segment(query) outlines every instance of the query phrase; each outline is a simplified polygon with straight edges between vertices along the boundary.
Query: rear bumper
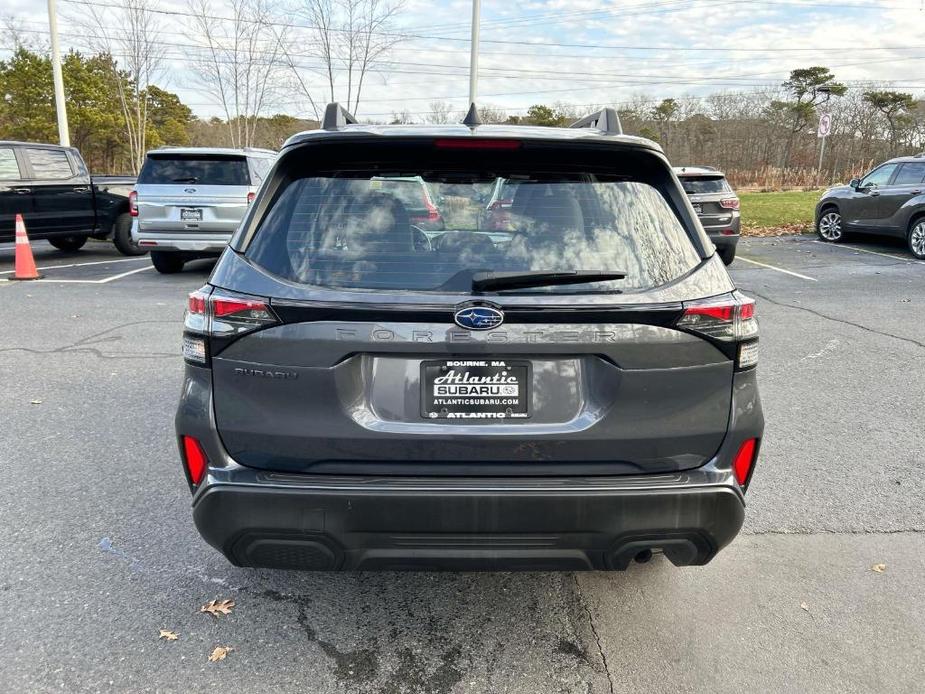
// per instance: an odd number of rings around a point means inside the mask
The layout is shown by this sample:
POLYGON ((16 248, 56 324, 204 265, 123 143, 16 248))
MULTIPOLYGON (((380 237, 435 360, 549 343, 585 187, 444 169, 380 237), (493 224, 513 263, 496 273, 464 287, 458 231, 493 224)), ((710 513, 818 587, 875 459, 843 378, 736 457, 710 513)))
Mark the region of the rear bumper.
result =
POLYGON ((132 237, 140 247, 150 250, 161 251, 177 251, 195 253, 213 253, 220 254, 226 247, 232 236, 233 232, 212 232, 204 233, 143 231, 139 229, 136 221, 132 228, 132 237))
POLYGON ((704 565, 740 531, 744 516, 743 494, 733 480, 713 474, 709 484, 705 472, 693 471, 676 475, 570 479, 484 479, 358 478, 275 474, 239 467, 212 470, 193 500, 195 522, 202 536, 236 565, 301 570, 485 570, 553 570, 624 569, 640 552, 661 551, 676 565, 704 565))
POLYGON ((739 239, 741 230, 741 218, 736 212, 728 223, 716 224, 711 221, 701 218, 702 226, 712 242, 719 248, 735 248, 739 239))

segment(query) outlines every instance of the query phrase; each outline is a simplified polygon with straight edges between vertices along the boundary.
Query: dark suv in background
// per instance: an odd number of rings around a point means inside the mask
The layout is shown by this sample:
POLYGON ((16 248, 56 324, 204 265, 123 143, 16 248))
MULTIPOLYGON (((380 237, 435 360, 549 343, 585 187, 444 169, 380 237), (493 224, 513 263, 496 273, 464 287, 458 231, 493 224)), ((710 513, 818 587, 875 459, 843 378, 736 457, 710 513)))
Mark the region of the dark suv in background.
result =
POLYGON ((740 202, 723 173, 709 166, 688 166, 673 168, 688 196, 700 221, 723 261, 727 266, 733 262, 740 233, 740 202))
POLYGON ((479 125, 474 111, 458 126, 366 126, 332 103, 320 129, 291 137, 207 284, 189 297, 183 344, 186 372, 175 426, 197 527, 205 539, 237 565, 303 569, 621 569, 661 551, 676 565, 705 564, 737 534, 744 520, 744 498, 762 438, 763 420, 756 379, 758 332, 754 301, 737 291, 657 143, 620 134, 616 112, 607 109, 566 128, 479 125), (417 178, 481 207, 500 181, 514 181, 508 227, 482 230, 478 214, 447 214, 443 230, 421 228, 389 179, 417 178))
POLYGON ((825 191, 816 207, 815 217, 817 233, 822 240, 833 242, 842 241, 848 232, 860 232, 904 238, 910 251, 916 258, 925 259, 925 153, 913 156, 894 158, 880 165, 860 179, 854 179, 846 186, 838 186, 825 191))

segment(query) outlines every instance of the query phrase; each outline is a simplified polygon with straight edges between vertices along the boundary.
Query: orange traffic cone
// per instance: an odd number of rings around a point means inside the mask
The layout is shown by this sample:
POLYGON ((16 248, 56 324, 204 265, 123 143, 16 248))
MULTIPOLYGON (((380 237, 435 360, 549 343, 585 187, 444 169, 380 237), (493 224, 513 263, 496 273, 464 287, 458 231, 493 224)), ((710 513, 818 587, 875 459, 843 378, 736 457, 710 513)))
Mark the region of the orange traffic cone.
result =
POLYGON ((37 271, 30 243, 27 234, 23 218, 21 214, 16 214, 15 219, 15 271, 14 276, 10 279, 19 280, 34 280, 42 278, 37 271))

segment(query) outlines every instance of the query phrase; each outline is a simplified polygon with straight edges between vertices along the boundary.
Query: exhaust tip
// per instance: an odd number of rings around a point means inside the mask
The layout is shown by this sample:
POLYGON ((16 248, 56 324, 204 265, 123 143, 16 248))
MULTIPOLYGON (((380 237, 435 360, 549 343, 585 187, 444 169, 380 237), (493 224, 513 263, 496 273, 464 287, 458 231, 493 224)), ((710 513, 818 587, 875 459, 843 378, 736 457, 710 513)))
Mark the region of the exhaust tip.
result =
POLYGON ((643 564, 648 562, 652 559, 653 553, 651 549, 646 549, 639 552, 635 555, 634 560, 636 563, 643 564))

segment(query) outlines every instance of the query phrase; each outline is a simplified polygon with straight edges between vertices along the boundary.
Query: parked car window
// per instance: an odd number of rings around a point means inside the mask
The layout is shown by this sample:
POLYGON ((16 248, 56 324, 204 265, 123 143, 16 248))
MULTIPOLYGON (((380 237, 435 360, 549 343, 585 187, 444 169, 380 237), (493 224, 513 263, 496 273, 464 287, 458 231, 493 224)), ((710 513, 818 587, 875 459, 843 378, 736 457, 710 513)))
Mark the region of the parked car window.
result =
POLYGON ((250 185, 250 177, 245 157, 240 156, 171 155, 153 154, 148 156, 138 178, 138 184, 199 185, 227 185, 246 186, 250 185))
MULTIPOLYGON (((540 180, 521 174, 510 212, 510 223, 503 229, 480 230, 477 215, 447 216, 446 230, 424 232, 410 223, 409 207, 421 200, 421 182, 405 178, 390 182, 378 176, 351 171, 340 174, 296 179, 283 191, 259 227, 246 255, 272 273, 295 282, 330 287, 469 292, 474 271, 511 271, 618 270, 627 273, 624 281, 518 291, 525 293, 615 291, 656 287, 678 278, 701 262, 688 233, 658 188, 648 182, 595 176, 590 174, 561 176, 545 173, 540 180), (408 203, 394 193, 409 190, 408 203)), ((464 185, 482 188, 495 179, 481 179, 464 185)))
POLYGON ((681 184, 686 194, 705 194, 731 192, 731 189, 725 178, 719 177, 701 177, 685 176, 680 178, 681 184))
POLYGON ((17 180, 21 179, 21 175, 14 151, 10 148, 0 148, 0 180, 17 180))
POLYGON ((913 185, 921 183, 925 180, 925 162, 915 162, 913 163, 906 163, 901 165, 892 185, 913 185))
POLYGON ((867 175, 862 181, 860 187, 879 187, 887 184, 897 166, 896 164, 888 164, 878 168, 867 175))
POLYGON ((47 179, 58 180, 71 178, 74 174, 69 160, 65 151, 59 150, 27 148, 25 151, 33 171, 33 175, 38 179, 47 179))

